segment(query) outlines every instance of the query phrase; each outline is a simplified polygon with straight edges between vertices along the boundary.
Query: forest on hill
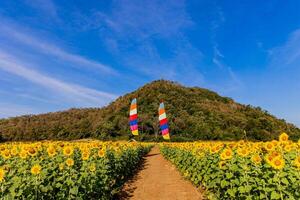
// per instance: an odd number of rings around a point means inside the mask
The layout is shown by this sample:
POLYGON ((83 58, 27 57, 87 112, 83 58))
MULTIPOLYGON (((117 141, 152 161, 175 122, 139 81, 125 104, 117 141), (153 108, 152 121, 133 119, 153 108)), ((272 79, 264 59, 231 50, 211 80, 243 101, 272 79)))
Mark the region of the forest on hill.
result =
POLYGON ((285 132, 289 134, 291 139, 298 140, 300 137, 300 129, 282 119, 279 119, 258 107, 254 107, 250 105, 244 105, 237 103, 230 98, 221 96, 216 93, 209 90, 197 87, 186 87, 174 82, 162 80, 158 80, 145 85, 133 92, 120 97, 108 105, 102 108, 94 108, 72 109, 65 111, 36 115, 29 115, 0 120, 0 135, 2 141, 25 140, 36 140, 55 139, 66 140, 87 138, 110 139, 129 139, 132 137, 130 133, 128 116, 130 103, 133 98, 137 98, 138 103, 140 140, 155 140, 155 135, 159 135, 158 110, 159 103, 163 100, 165 103, 171 134, 173 140, 236 140, 240 139, 257 140, 271 140, 277 138, 281 132, 285 132))

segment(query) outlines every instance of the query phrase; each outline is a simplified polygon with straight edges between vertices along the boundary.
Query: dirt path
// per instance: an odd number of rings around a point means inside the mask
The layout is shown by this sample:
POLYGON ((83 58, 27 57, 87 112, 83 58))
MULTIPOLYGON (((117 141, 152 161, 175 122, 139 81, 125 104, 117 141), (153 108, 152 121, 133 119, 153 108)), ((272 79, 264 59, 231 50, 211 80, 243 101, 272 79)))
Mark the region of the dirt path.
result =
POLYGON ((121 199, 140 200, 201 200, 202 198, 200 192, 189 182, 183 179, 180 174, 172 164, 163 158, 159 151, 159 149, 156 145, 146 157, 145 156, 145 161, 141 169, 132 180, 128 181, 125 185, 121 193, 121 199))

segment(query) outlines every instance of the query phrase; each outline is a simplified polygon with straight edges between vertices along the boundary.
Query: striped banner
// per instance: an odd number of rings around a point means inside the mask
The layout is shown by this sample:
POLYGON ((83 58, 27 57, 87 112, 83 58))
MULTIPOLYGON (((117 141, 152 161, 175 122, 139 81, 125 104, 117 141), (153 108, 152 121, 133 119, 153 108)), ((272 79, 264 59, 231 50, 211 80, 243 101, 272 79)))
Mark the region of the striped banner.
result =
POLYGON ((133 135, 137 136, 138 134, 138 123, 137 106, 137 102, 136 98, 134 98, 131 103, 130 108, 130 112, 129 116, 130 122, 130 128, 133 135))
POLYGON ((164 102, 160 103, 159 110, 159 121, 162 134, 163 138, 167 140, 170 140, 170 138, 168 122, 164 106, 164 102))

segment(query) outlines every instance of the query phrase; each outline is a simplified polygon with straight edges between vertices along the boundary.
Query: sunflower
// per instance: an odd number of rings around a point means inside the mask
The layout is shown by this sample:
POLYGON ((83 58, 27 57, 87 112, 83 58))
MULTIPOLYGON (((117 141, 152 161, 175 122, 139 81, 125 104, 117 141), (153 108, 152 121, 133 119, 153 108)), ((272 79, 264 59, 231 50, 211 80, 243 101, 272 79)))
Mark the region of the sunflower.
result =
POLYGON ((2 168, 0 168, 0 182, 3 182, 5 175, 6 171, 2 168))
POLYGON ((7 159, 11 158, 11 154, 9 150, 7 149, 5 149, 5 150, 1 152, 1 156, 5 159, 7 159))
POLYGON ((72 155, 74 150, 73 151, 73 147, 69 146, 65 146, 63 150, 63 154, 66 156, 71 156, 72 155))
POLYGON ((87 151, 83 151, 85 152, 82 152, 81 158, 83 159, 81 160, 88 160, 90 155, 91 154, 87 151))
POLYGON ((100 157, 104 157, 105 155, 105 151, 102 149, 101 148, 98 152, 98 156, 100 157))
POLYGON ((16 146, 11 149, 11 154, 12 156, 16 156, 18 154, 18 150, 16 146))
POLYGON ((288 137, 289 137, 284 131, 279 137, 279 141, 282 142, 287 142, 288 141, 288 137))
POLYGON ((222 169, 226 169, 226 162, 224 161, 220 161, 219 164, 219 168, 222 169))
POLYGON ((64 165, 65 164, 61 163, 59 165, 59 169, 61 172, 64 168, 64 165))
POLYGON ((294 165, 300 169, 300 156, 298 156, 294 161, 294 165))
POLYGON ((41 166, 37 164, 35 165, 31 168, 31 173, 35 175, 36 175, 40 174, 41 170, 41 166))
POLYGON ((89 170, 92 172, 95 172, 96 170, 96 165, 94 163, 89 166, 89 170))
POLYGON ((289 152, 292 150, 292 145, 287 144, 287 145, 284 146, 284 151, 289 152))
POLYGON ((69 157, 66 161, 66 165, 69 166, 69 167, 74 165, 74 160, 70 158, 69 157))
POLYGON ((274 150, 275 146, 272 142, 267 142, 264 144, 264 148, 268 151, 270 151, 274 150))
POLYGON ((54 146, 50 146, 47 148, 47 152, 50 157, 52 157, 56 155, 56 150, 54 146))
POLYGON ((279 152, 275 151, 268 153, 265 158, 266 162, 271 165, 272 165, 272 162, 275 158, 282 157, 282 156, 279 152))
POLYGON ((283 168, 285 166, 285 162, 283 158, 281 157, 276 157, 271 161, 271 165, 274 169, 278 169, 278 170, 283 168))
POLYGON ((33 147, 29 147, 27 151, 29 152, 27 153, 31 156, 33 156, 37 155, 37 150, 33 147))
POLYGON ((244 157, 248 156, 249 152, 249 150, 245 148, 238 148, 237 150, 237 154, 242 157, 244 157))
POLYGON ((3 165, 2 167, 6 172, 10 170, 11 166, 6 164, 7 165, 3 165))
POLYGON ((27 151, 23 150, 19 153, 19 157, 22 159, 26 159, 28 155, 27 151))
POLYGON ((229 148, 225 149, 220 155, 220 158, 223 160, 231 159, 233 155, 233 153, 231 149, 229 148))
POLYGON ((261 163, 262 160, 260 156, 261 155, 255 154, 251 157, 251 161, 255 164, 257 165, 261 163))
POLYGON ((210 148, 210 153, 213 154, 218 152, 219 150, 218 146, 214 146, 210 148))

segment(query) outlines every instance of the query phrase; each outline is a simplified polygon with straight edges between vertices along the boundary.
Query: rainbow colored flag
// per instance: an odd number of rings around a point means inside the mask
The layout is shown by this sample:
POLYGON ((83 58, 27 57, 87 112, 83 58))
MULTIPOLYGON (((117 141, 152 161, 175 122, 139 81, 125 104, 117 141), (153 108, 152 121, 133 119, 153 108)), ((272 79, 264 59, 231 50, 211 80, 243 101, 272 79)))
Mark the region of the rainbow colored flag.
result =
POLYGON ((133 135, 137 136, 138 134, 138 123, 137 106, 137 102, 136 98, 134 98, 131 103, 130 108, 130 112, 129 116, 130 120, 130 128, 133 135))
POLYGON ((164 102, 160 103, 159 110, 159 121, 162 134, 163 138, 167 140, 170 140, 170 138, 168 122, 165 110, 164 103, 162 103, 164 102))

